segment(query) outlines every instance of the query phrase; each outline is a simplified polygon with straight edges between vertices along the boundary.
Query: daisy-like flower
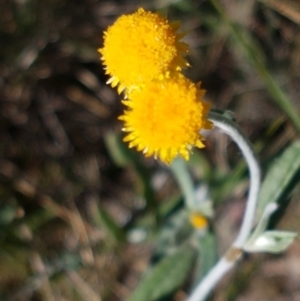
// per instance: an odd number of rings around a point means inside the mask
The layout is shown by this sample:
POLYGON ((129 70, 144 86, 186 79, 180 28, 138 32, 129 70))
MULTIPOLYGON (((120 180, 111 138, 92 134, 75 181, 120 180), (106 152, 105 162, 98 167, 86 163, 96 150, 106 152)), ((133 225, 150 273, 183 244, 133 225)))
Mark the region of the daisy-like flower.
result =
POLYGON ((199 132, 202 129, 212 129, 212 123, 208 120, 206 116, 210 108, 209 104, 203 101, 204 90, 200 89, 200 85, 195 84, 179 73, 174 76, 175 77, 152 81, 140 89, 133 90, 128 96, 128 100, 122 101, 128 108, 123 115, 119 119, 125 121, 124 131, 129 133, 123 140, 129 142, 129 147, 136 147, 138 151, 142 151, 147 156, 153 156, 168 164, 178 155, 188 160, 193 146, 200 148, 204 148, 203 139, 199 132))
POLYGON ((118 86, 119 93, 126 89, 130 90, 156 78, 161 78, 173 71, 179 71, 183 68, 189 65, 182 57, 188 52, 188 45, 180 41, 184 34, 177 33, 179 26, 179 22, 170 22, 164 17, 152 12, 139 8, 137 12, 128 15, 124 15, 117 19, 115 23, 104 32, 104 46, 98 50, 102 56, 101 58, 106 70, 106 74, 110 75, 109 83, 113 87, 118 86))

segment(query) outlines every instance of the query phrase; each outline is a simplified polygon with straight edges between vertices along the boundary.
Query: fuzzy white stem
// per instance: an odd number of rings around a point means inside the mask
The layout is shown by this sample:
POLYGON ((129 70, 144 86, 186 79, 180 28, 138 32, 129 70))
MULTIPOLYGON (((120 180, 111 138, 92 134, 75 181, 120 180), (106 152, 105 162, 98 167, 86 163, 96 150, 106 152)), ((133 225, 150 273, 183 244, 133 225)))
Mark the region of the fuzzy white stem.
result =
POLYGON ((240 257, 241 251, 249 236, 252 229, 261 181, 261 174, 259 165, 250 143, 246 137, 244 136, 235 123, 228 118, 220 114, 213 112, 209 112, 209 118, 214 124, 218 128, 230 136, 233 141, 238 145, 248 165, 250 177, 250 185, 246 208, 242 224, 238 235, 227 254, 223 257, 220 260, 199 284, 187 301, 200 301, 204 300, 210 292, 224 275, 234 266, 240 257), (227 256, 231 253, 236 253, 236 256, 227 256))
POLYGON ((214 287, 225 274, 234 266, 234 262, 229 261, 224 258, 222 258, 207 275, 195 289, 191 296, 188 299, 188 301, 200 301, 205 300, 206 297, 214 287))

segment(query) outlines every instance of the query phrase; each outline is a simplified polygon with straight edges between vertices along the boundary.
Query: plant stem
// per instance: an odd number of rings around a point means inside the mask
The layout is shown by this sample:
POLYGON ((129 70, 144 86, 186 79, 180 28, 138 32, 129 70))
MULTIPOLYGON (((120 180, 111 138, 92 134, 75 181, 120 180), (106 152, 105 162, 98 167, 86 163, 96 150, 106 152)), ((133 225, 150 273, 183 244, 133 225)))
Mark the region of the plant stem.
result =
POLYGON ((195 194, 193 181, 191 176, 184 161, 180 158, 176 158, 172 163, 170 167, 180 187, 180 189, 183 193, 183 194, 187 209, 191 210, 192 209, 194 208, 195 200, 195 194))
POLYGON ((240 149, 248 165, 250 177, 250 186, 248 195, 246 208, 242 224, 238 235, 231 247, 228 251, 219 261, 199 284, 187 301, 199 301, 204 300, 210 292, 223 276, 227 272, 233 267, 241 256, 244 244, 246 243, 251 231, 253 223, 261 181, 261 175, 260 168, 251 144, 234 122, 225 116, 214 112, 209 112, 209 118, 214 124, 217 127, 231 137, 231 138, 237 145, 240 149))

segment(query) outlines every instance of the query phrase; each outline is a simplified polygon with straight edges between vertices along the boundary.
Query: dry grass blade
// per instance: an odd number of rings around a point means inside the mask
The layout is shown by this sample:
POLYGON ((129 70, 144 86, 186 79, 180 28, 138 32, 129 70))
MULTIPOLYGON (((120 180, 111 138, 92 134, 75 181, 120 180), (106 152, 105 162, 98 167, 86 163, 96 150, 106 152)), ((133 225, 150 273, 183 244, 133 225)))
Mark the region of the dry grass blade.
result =
POLYGON ((300 2, 295 0, 291 1, 292 0, 281 1, 283 0, 260 0, 260 2, 261 2, 272 8, 292 21, 300 25, 300 2))
POLYGON ((66 94, 67 98, 68 98, 75 103, 82 106, 95 115, 101 118, 107 118, 109 114, 109 110, 95 97, 83 92, 82 90, 75 87, 71 87, 66 90, 66 94))
POLYGON ((41 293, 42 300, 47 301, 54 301, 56 300, 51 287, 48 275, 47 274, 47 270, 41 257, 39 253, 33 251, 29 259, 32 270, 36 273, 40 275, 40 287, 38 288, 40 295, 41 293))
POLYGON ((69 150, 73 149, 73 146, 71 144, 63 126, 60 121, 51 103, 50 98, 45 91, 41 90, 39 93, 39 107, 40 113, 44 123, 52 137, 55 142, 55 144, 61 153, 61 154, 65 154, 69 150))
POLYGON ((89 238, 91 234, 90 233, 94 231, 91 226, 82 219, 78 211, 75 207, 71 210, 57 204, 49 197, 44 196, 41 201, 42 205, 48 210, 70 224, 72 228, 74 233, 79 239, 80 245, 84 246, 80 252, 82 260, 85 264, 90 265, 94 263, 94 258, 92 250, 90 246, 89 238))
POLYGON ((77 291, 82 297, 83 300, 96 301, 101 301, 101 297, 95 292, 92 289, 80 276, 79 274, 73 271, 68 271, 67 274, 68 279, 69 279, 74 286, 74 287, 77 291))

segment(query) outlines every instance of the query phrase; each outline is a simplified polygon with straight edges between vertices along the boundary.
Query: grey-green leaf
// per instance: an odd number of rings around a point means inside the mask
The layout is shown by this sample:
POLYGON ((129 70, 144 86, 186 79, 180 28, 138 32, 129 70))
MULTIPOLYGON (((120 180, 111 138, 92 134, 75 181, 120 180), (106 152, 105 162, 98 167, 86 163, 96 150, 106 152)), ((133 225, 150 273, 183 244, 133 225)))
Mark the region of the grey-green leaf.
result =
POLYGON ((267 231, 263 233, 259 236, 257 238, 250 246, 250 244, 244 249, 248 252, 267 252, 276 254, 285 251, 291 244, 294 240, 298 233, 286 231, 279 231, 273 230, 275 231, 267 231))
POLYGON ((266 206, 270 203, 274 202, 278 202, 280 198, 285 190, 290 184, 296 174, 300 168, 300 141, 296 141, 285 150, 278 159, 274 161, 267 174, 264 181, 260 192, 258 206, 258 217, 260 218, 266 206))
POLYGON ((186 244, 179 249, 173 254, 161 260, 157 265, 150 269, 143 279, 141 281, 139 285, 131 297, 126 301, 152 301, 159 300, 163 297, 173 293, 182 285, 186 278, 190 270, 195 258, 196 253, 194 248, 190 244, 186 244))
POLYGON ((194 285, 198 284, 211 269, 216 263, 218 259, 217 244, 216 236, 211 233, 207 233, 206 235, 202 236, 196 235, 194 236, 195 240, 196 245, 197 243, 198 253, 197 263, 196 265, 195 274, 194 285))

